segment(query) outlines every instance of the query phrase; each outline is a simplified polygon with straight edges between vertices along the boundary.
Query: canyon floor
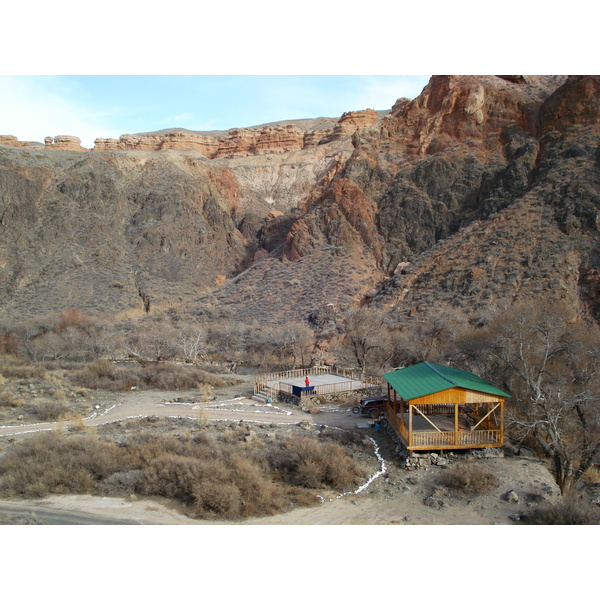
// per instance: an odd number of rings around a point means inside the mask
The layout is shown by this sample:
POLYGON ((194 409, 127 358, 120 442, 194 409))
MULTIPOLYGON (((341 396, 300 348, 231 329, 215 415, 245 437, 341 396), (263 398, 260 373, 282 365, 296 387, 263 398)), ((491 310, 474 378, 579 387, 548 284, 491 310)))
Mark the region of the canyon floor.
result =
MULTIPOLYGON (((141 391, 116 394, 106 398, 105 409, 84 421, 88 427, 148 418, 164 423, 164 434, 177 431, 178 423, 198 419, 215 426, 220 422, 242 421, 248 427, 312 428, 326 426, 363 432, 372 441, 372 454, 366 467, 371 476, 358 488, 341 497, 324 495, 322 504, 275 515, 236 521, 189 519, 177 502, 134 497, 124 498, 89 496, 53 496, 34 501, 8 500, 0 503, 0 518, 2 523, 61 524, 61 515, 67 517, 70 524, 79 515, 82 523, 96 524, 236 525, 514 525, 522 521, 522 516, 543 502, 556 502, 560 497, 560 493, 544 462, 532 456, 519 456, 478 458, 472 455, 448 455, 446 465, 434 465, 409 470, 402 466, 394 452, 397 444, 385 433, 366 426, 368 419, 353 414, 344 406, 324 406, 319 413, 309 413, 289 404, 265 405, 252 400, 252 376, 241 376, 242 382, 232 386, 216 389, 208 402, 202 402, 199 393, 141 391), (498 486, 483 495, 468 497, 454 496, 437 483, 441 474, 461 462, 468 462, 496 477, 498 486)), ((15 441, 21 435, 35 435, 39 431, 69 426, 65 424, 39 423, 0 427, 0 449, 15 441)))

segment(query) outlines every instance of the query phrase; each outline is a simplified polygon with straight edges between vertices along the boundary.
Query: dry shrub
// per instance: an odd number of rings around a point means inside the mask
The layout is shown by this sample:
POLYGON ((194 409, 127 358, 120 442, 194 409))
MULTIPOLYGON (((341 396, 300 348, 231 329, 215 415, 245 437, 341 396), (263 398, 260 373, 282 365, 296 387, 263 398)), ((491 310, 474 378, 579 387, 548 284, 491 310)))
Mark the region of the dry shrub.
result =
POLYGON ((492 473, 486 471, 472 464, 459 463, 455 465, 450 469, 446 471, 438 477, 438 483, 448 489, 455 495, 461 497, 469 497, 484 494, 496 487, 499 483, 497 477, 492 473))
POLYGON ((343 447, 332 441, 319 441, 315 439, 296 436, 290 439, 283 441, 271 448, 269 455, 269 459, 272 469, 282 477, 297 485, 308 488, 332 487, 338 489, 342 489, 354 484, 363 473, 356 463, 347 455, 343 447))
POLYGON ((206 428, 194 435, 187 430, 180 436, 163 436, 153 432, 121 434, 119 444, 103 442, 92 436, 73 433, 66 435, 40 434, 10 446, 0 460, 0 494, 6 496, 21 494, 30 497, 42 497, 51 493, 110 493, 126 496, 133 493, 175 499, 185 504, 193 517, 236 519, 275 513, 297 506, 308 506, 318 501, 312 489, 325 487, 342 488, 352 484, 361 473, 339 444, 326 438, 322 441, 309 436, 291 436, 287 441, 269 439, 250 444, 242 440, 249 429, 237 426, 234 431, 236 439, 226 443, 218 435, 210 434, 206 428))
POLYGON ((140 380, 140 385, 146 388, 169 390, 190 389, 195 389, 202 385, 222 386, 225 382, 218 376, 192 366, 186 366, 171 364, 156 364, 140 370, 137 374, 140 380))
POLYGON ((568 495, 559 503, 554 505, 549 503, 537 508, 528 515, 526 520, 520 522, 524 524, 541 525, 596 525, 600 524, 600 509, 594 507, 588 501, 573 495, 568 495))
POLYGON ((85 431, 87 428, 83 415, 77 414, 72 417, 70 423, 71 428, 77 431, 85 431))
POLYGON ((23 405, 25 401, 21 398, 17 397, 16 398, 10 390, 5 390, 0 393, 0 406, 11 407, 19 407, 23 405))
MULTIPOLYGON (((138 493, 177 499, 191 506, 191 514, 196 517, 208 517, 235 518, 271 514, 290 505, 289 491, 275 485, 265 471, 248 459, 231 453, 230 455, 200 458, 188 456, 168 455, 155 458, 143 471, 143 477, 137 487, 138 493)), ((304 496, 301 492, 299 496, 306 502, 304 496)))
POLYGON ((195 389, 201 386, 221 386, 225 384, 224 380, 218 376, 191 365, 180 365, 165 363, 154 364, 144 368, 138 364, 127 367, 119 367, 104 359, 98 359, 72 375, 76 383, 91 389, 104 389, 114 391, 124 391, 135 387, 141 389, 179 390, 195 389))
POLYGON ((194 486, 193 494, 194 498, 194 513, 199 517, 219 516, 225 518, 234 518, 242 513, 242 497, 240 489, 233 483, 226 481, 208 479, 194 486))
POLYGON ((82 369, 72 375, 77 383, 91 389, 111 389, 116 378, 115 376, 117 369, 113 363, 105 359, 99 359, 88 364, 82 369))
POLYGON ((12 446, 3 456, 0 462, 0 494, 4 496, 22 495, 26 497, 42 497, 54 493, 89 493, 97 491, 97 483, 104 477, 117 470, 125 457, 118 447, 111 444, 101 442, 89 436, 75 436, 66 438, 54 433, 35 435, 21 444, 12 446))
POLYGON ((67 418, 69 414, 69 405, 67 401, 63 399, 38 399, 34 405, 34 409, 39 418, 43 421, 58 421, 56 420, 67 418))
POLYGON ((8 355, 0 355, 0 370, 3 376, 8 379, 19 379, 23 380, 32 379, 39 379, 44 377, 46 370, 44 366, 39 364, 31 364, 20 358, 16 358, 8 355))

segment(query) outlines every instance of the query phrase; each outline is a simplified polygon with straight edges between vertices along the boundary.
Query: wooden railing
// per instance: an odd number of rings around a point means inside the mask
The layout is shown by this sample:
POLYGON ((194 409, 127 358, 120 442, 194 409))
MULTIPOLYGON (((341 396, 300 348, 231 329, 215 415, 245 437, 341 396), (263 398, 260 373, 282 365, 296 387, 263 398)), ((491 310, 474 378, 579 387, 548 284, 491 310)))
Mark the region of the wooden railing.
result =
MULTIPOLYGON (((285 379, 302 378, 309 376, 327 374, 331 374, 354 380, 354 386, 356 381, 360 381, 366 387, 381 385, 381 379, 370 377, 363 377, 361 373, 355 370, 349 369, 344 369, 332 366, 315 366, 309 368, 267 373, 256 375, 255 379, 254 392, 256 393, 268 387, 271 381, 270 387, 286 393, 292 393, 290 384, 283 384, 280 380, 285 379)), ((318 392, 320 394, 329 394, 353 390, 353 382, 340 382, 340 383, 320 385, 318 392)))
POLYGON ((386 416, 403 438, 409 449, 415 450, 424 449, 474 447, 492 446, 501 444, 501 437, 502 433, 500 429, 488 430, 476 430, 472 431, 468 430, 450 431, 414 431, 411 433, 398 415, 394 413, 393 405, 390 403, 386 405, 386 416))
MULTIPOLYGON (((413 405, 421 412, 426 415, 454 414, 454 404, 424 404, 422 405, 413 405)), ((408 405, 406 409, 408 411, 408 405)))
POLYGON ((407 428, 402 421, 401 417, 398 416, 394 411, 392 403, 386 403, 386 415, 388 419, 396 429, 399 434, 404 438, 403 442, 409 445, 409 433, 407 428))
POLYGON ((457 447, 486 446, 500 443, 500 430, 477 430, 473 431, 463 430, 458 431, 440 432, 435 431, 429 432, 413 432, 410 436, 410 444, 411 448, 441 448, 450 446, 457 447))

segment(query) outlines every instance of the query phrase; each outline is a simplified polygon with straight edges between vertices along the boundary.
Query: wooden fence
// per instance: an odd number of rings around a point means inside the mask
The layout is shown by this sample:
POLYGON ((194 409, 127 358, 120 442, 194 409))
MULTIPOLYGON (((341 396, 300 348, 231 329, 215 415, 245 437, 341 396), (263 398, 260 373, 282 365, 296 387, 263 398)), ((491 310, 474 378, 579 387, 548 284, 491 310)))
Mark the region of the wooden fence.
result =
POLYGON ((292 394, 292 386, 280 380, 311 376, 329 374, 354 380, 329 384, 319 385, 317 390, 313 390, 309 392, 304 392, 308 395, 323 395, 339 393, 350 391, 356 388, 356 382, 359 381, 362 385, 361 389, 377 385, 381 385, 381 379, 370 377, 363 377, 361 373, 355 370, 326 366, 317 366, 304 369, 297 369, 281 372, 272 372, 255 376, 254 393, 259 392, 267 388, 289 394, 292 394))

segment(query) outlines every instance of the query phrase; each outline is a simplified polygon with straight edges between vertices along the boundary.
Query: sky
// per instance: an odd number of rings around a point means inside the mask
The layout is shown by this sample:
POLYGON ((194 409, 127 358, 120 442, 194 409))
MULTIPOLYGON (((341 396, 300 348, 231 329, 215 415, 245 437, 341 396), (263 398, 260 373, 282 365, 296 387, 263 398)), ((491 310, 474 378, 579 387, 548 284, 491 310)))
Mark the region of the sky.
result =
POLYGON ((401 97, 415 98, 429 81, 429 76, 343 75, 2 75, 0 79, 0 134, 17 136, 19 140, 43 142, 46 136, 69 135, 80 137, 83 147, 92 148, 96 138, 117 138, 122 134, 148 132, 171 128, 183 128, 195 131, 225 130, 283 120, 322 117, 340 117, 343 112, 370 108, 387 111, 401 97))

